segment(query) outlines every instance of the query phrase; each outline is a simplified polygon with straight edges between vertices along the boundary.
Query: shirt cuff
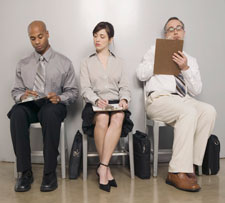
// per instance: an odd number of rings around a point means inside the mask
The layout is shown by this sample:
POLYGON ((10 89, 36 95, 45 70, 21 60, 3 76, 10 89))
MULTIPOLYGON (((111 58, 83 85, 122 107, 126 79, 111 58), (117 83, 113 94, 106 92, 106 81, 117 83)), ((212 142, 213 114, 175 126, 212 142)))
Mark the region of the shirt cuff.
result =
POLYGON ((189 69, 191 68, 188 69, 184 71, 181 71, 182 75, 186 78, 190 78, 192 73, 193 72, 189 69))
POLYGON ((89 100, 92 104, 92 105, 96 105, 96 102, 95 104, 96 100, 101 99, 97 96, 95 96, 89 100))
POLYGON ((124 96, 119 99, 122 100, 124 99, 127 100, 128 104, 130 103, 131 99, 127 97, 124 96))
POLYGON ((17 103, 21 101, 20 97, 21 99, 21 96, 25 93, 22 93, 18 95, 15 97, 15 102, 17 103))
POLYGON ((67 100, 68 100, 66 96, 64 95, 58 95, 60 98, 60 102, 59 103, 67 104, 67 100))

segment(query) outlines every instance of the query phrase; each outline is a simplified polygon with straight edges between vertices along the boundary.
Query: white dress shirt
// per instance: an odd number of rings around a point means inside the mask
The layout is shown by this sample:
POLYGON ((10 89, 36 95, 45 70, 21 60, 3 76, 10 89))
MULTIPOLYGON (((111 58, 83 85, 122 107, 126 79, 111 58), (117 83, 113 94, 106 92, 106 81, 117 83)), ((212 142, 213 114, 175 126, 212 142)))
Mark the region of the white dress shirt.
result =
MULTIPOLYGON (((175 77, 172 75, 154 75, 153 72, 154 68, 155 50, 155 45, 153 45, 150 49, 144 56, 142 61, 136 71, 138 79, 141 81, 146 81, 146 89, 147 93, 153 91, 166 91, 170 93, 175 93, 176 91, 176 84, 175 77)), ((196 60, 194 57, 190 56, 184 52, 183 52, 187 58, 187 64, 189 67, 189 69, 181 72, 183 75, 186 84, 186 88, 188 93, 193 96, 200 94, 200 93, 202 89, 202 83, 199 68, 196 60)), ((172 61, 172 56, 171 59, 172 61)))

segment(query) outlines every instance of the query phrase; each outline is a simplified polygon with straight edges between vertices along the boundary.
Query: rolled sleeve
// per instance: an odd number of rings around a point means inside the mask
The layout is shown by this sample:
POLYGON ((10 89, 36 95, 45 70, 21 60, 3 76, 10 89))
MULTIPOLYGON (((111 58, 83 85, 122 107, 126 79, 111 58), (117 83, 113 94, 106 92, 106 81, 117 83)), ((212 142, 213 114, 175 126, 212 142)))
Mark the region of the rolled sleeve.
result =
POLYGON ((200 94, 202 89, 202 83, 199 69, 198 64, 195 58, 188 56, 188 63, 189 69, 182 71, 182 73, 184 77, 186 84, 187 84, 188 92, 193 96, 200 94))
POLYGON ((78 97, 79 92, 77 83, 76 82, 75 77, 75 73, 74 68, 71 62, 70 65, 66 75, 62 89, 62 94, 59 95, 60 99, 61 99, 61 103, 68 105, 75 101, 78 97))
POLYGON ((129 102, 128 103, 130 102, 131 98, 131 94, 128 86, 128 82, 125 74, 125 70, 123 66, 122 69, 121 74, 121 78, 119 84, 119 98, 120 100, 125 99, 129 102))
POLYGON ((155 46, 152 46, 149 51, 145 54, 141 62, 136 70, 137 78, 141 81, 146 81, 150 79, 150 78, 153 74, 154 60, 154 56, 155 46))
POLYGON ((21 60, 17 65, 16 69, 16 73, 15 80, 13 88, 11 92, 12 97, 17 104, 20 100, 21 96, 25 93, 26 89, 26 87, 24 85, 21 75, 21 60))
POLYGON ((95 92, 93 91, 89 76, 88 68, 87 66, 87 62, 88 61, 84 60, 81 62, 80 73, 80 81, 81 91, 81 95, 84 99, 85 101, 90 103, 95 104, 96 100, 99 99, 99 98, 95 92))

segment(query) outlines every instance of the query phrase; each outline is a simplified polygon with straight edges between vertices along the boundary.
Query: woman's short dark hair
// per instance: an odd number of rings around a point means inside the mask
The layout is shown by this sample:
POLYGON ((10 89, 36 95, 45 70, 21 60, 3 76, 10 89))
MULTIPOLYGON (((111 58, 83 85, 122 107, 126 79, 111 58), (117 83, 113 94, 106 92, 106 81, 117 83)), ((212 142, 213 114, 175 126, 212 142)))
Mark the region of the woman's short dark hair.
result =
POLYGON ((105 29, 110 40, 113 36, 114 38, 114 29, 112 24, 108 22, 101 22, 99 23, 95 26, 95 27, 93 31, 93 35, 99 31, 103 29, 105 29))
POLYGON ((172 20, 177 20, 182 24, 183 28, 184 31, 185 26, 184 28, 184 23, 177 17, 170 17, 167 21, 165 25, 164 26, 164 32, 166 33, 167 32, 166 27, 168 23, 172 20))

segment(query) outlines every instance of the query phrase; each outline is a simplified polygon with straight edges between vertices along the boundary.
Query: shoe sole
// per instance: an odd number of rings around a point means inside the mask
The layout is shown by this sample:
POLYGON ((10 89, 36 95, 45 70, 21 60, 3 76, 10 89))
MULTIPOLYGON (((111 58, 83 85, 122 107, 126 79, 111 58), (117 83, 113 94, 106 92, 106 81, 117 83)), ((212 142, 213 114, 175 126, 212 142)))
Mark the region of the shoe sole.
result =
POLYGON ((178 189, 183 191, 192 192, 196 192, 200 191, 201 188, 194 190, 185 189, 177 187, 175 184, 167 180, 166 179, 166 184, 173 186, 178 189))
POLYGON ((55 186, 51 188, 42 188, 41 186, 40 191, 43 192, 49 192, 53 191, 57 189, 58 185, 55 186))
POLYGON ((15 192, 26 192, 30 190, 31 188, 31 186, 27 187, 29 188, 23 189, 15 189, 15 192))

